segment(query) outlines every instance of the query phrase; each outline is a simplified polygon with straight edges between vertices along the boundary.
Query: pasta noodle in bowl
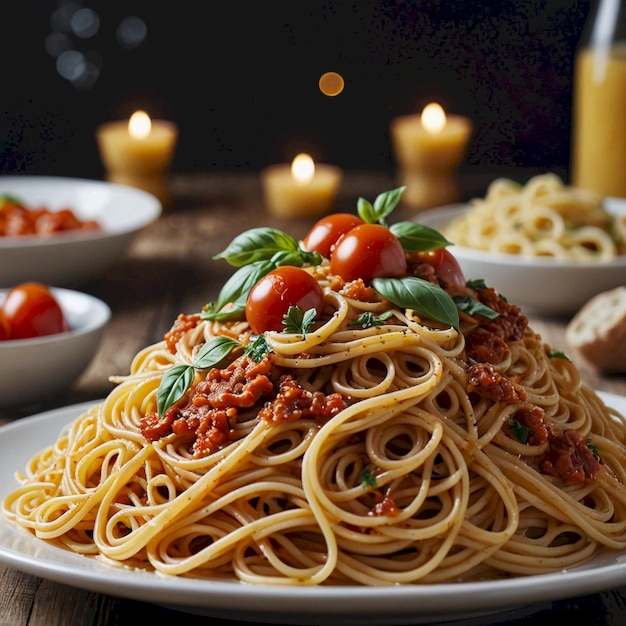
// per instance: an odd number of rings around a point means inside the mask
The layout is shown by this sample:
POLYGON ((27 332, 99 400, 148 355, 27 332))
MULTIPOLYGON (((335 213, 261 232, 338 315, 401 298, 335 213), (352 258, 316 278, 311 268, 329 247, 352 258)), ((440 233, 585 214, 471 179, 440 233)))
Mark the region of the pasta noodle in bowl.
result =
MULTIPOLYGON (((269 585, 386 585, 451 582, 548 573, 581 566, 600 551, 626 549, 626 421, 583 384, 573 363, 541 342, 520 311, 479 280, 462 285, 443 270, 454 261, 438 252, 447 245, 438 233, 420 225, 401 223, 388 227, 407 252, 406 273, 347 281, 331 271, 334 262, 271 228, 247 231, 218 256, 238 268, 216 299, 198 313, 179 316, 163 340, 140 351, 108 397, 75 420, 18 475, 20 484, 2 502, 5 516, 38 537, 73 552, 166 575, 269 585), (244 311, 254 291, 285 259, 317 282, 322 295, 320 305, 301 310, 291 302, 288 288, 280 296, 289 304, 282 328, 253 333, 244 311)), ((394 189, 371 203, 359 201, 362 218, 383 224, 402 192, 394 189)))
POLYGON ((565 185, 555 174, 541 174, 522 185, 508 179, 497 179, 491 183, 484 198, 477 198, 464 205, 451 205, 420 214, 417 221, 437 229, 455 244, 454 252, 467 275, 481 277, 529 313, 556 314, 570 314, 575 312, 593 296, 623 284, 626 271, 626 200, 617 198, 599 198, 596 194, 565 185))

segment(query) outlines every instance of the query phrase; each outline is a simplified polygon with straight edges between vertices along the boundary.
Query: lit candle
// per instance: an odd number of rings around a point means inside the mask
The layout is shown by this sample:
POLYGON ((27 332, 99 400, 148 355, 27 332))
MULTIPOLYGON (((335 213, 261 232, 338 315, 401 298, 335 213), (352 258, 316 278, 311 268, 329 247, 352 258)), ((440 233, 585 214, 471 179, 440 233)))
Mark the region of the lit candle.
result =
POLYGON ((471 121, 466 117, 455 115, 447 116, 441 106, 433 102, 425 107, 420 115, 408 115, 395 118, 391 123, 391 137, 395 158, 399 166, 399 182, 407 187, 402 197, 403 202, 410 206, 420 209, 430 208, 458 201, 460 196, 456 174, 459 165, 464 157, 473 128, 471 121))
POLYGON ((140 188, 153 194, 166 206, 170 201, 167 179, 178 137, 178 128, 174 123, 162 120, 153 120, 143 111, 136 111, 128 121, 118 121, 106 123, 97 128, 96 135, 101 157, 106 173, 107 180, 140 188))
POLYGON ((342 171, 336 166, 321 164, 316 165, 311 157, 303 153, 296 156, 291 164, 282 164, 272 165, 264 169, 261 173, 261 180, 267 209, 274 215, 280 217, 318 217, 330 212, 335 201, 342 178, 342 171))

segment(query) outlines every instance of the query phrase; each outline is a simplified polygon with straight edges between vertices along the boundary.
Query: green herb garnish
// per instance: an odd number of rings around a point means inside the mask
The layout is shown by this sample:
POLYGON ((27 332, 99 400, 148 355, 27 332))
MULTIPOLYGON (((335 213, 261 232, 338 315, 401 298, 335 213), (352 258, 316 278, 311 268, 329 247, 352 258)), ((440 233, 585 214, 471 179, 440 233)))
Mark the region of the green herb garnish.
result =
POLYGON ((397 278, 373 278, 372 287, 382 296, 397 306, 407 309, 412 309, 419 315, 451 326, 459 331, 459 316, 455 301, 444 289, 428 281, 412 276, 397 278))
POLYGON ((517 439, 522 443, 526 444, 528 441, 532 433, 531 429, 524 425, 514 418, 507 419, 507 423, 513 430, 517 439))
POLYGON ((376 478, 373 475, 368 467, 365 467, 361 473, 360 479, 360 483, 361 483, 364 491, 370 491, 376 488, 377 484, 376 478))
POLYGON ((570 361, 569 357, 562 352, 558 350, 550 350, 547 355, 549 359, 550 358, 560 359, 570 361))
POLYGON ((365 329, 382 325, 386 319, 390 318, 394 313, 391 311, 387 311, 379 315, 376 315, 370 312, 364 312, 354 321, 349 323, 349 327, 360 327, 365 329))
POLYGON ((162 376, 157 392, 157 404, 158 416, 162 417, 169 408, 184 396, 193 381, 196 370, 206 370, 223 365, 233 348, 242 346, 239 342, 231 338, 223 336, 218 336, 205 343, 194 358, 191 364, 184 364, 173 366, 162 376))
POLYGON ((316 317, 317 311, 313 308, 309 309, 303 313, 298 307, 290 306, 283 319, 283 323, 285 327, 285 331, 290 334, 298 334, 305 337, 316 317))

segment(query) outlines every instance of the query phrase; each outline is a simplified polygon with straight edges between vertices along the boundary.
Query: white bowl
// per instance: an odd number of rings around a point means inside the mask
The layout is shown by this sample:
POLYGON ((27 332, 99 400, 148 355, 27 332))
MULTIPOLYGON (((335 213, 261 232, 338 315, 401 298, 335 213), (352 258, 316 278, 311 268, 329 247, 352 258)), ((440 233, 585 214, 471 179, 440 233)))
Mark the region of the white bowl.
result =
MULTIPOLYGON (((35 403, 67 388, 83 373, 96 353, 112 311, 104 302, 90 295, 66 289, 51 287, 51 291, 59 303, 70 327, 69 331, 41 337, 0 341, 0 407, 8 407, 35 403)), ((9 289, 0 290, 0 303, 4 300, 9 289)))
POLYGON ((30 235, 11 237, 0 237, 0 287, 9 287, 27 281, 36 281, 55 286, 74 286, 94 277, 120 260, 139 231, 152 222, 160 215, 162 207, 158 199, 147 192, 127 186, 100 181, 58 177, 0 176, 0 195, 10 194, 31 208, 42 206, 54 211, 69 207, 81 220, 96 219, 102 227, 100 231, 70 231, 49 236, 30 235))
MULTIPOLYGON (((484 279, 487 285, 497 290, 511 303, 520 306, 524 312, 551 315, 572 315, 593 296, 601 292, 626 284, 626 254, 610 262, 592 262, 570 261, 548 257, 526 258, 515 254, 493 253, 456 245, 449 248, 459 262, 467 279, 484 279)), ((456 217, 468 210, 467 205, 451 205, 422 212, 414 220, 440 231, 456 217)), ((626 200, 612 198, 607 201, 607 208, 611 213, 626 215, 626 200)))

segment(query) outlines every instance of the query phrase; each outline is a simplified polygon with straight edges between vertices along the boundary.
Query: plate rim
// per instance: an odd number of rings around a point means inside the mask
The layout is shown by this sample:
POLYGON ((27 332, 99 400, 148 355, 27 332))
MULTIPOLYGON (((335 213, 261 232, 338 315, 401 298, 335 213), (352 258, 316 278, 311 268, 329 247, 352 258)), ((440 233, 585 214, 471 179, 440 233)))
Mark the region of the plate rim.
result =
MULTIPOLYGON (((567 571, 523 577, 505 578, 492 581, 401 585, 370 587, 354 585, 326 586, 251 585, 237 581, 213 581, 202 579, 169 577, 156 573, 115 566, 92 558, 74 554, 48 544, 9 522, 0 513, 0 563, 35 576, 91 591, 125 597, 133 600, 164 603, 182 610, 202 609, 202 614, 226 613, 283 618, 303 615, 330 623, 339 616, 358 617, 361 623, 376 623, 383 619, 410 619, 412 623, 434 619, 451 619, 474 612, 491 614, 523 606, 600 592, 626 584, 626 552, 607 553, 607 559, 567 571), (37 556, 27 554, 18 546, 27 545, 37 556), (11 547, 10 542, 17 543, 18 548, 11 547)), ((99 399, 49 410, 38 414, 18 419, 0 426, 0 473, 11 471, 11 480, 0 481, 0 500, 14 487, 13 472, 22 470, 32 454, 43 446, 53 443, 49 437, 89 408, 100 403, 99 399), (22 465, 8 468, 3 449, 9 446, 5 441, 33 434, 21 450, 22 465)), ((626 397, 610 392, 597 392, 604 402, 626 413, 626 397)))

